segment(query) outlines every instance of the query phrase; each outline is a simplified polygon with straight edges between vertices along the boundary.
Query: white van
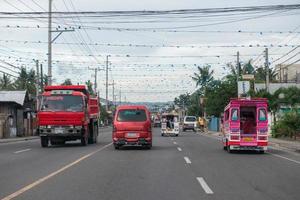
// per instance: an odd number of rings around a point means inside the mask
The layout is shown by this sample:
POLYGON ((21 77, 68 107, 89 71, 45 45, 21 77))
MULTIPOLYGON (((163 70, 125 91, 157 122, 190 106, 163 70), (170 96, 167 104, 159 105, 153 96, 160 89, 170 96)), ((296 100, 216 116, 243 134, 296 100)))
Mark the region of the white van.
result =
POLYGON ((197 124, 197 120, 196 116, 185 116, 184 118, 183 127, 183 131, 190 130, 194 130, 192 131, 196 132, 197 124))

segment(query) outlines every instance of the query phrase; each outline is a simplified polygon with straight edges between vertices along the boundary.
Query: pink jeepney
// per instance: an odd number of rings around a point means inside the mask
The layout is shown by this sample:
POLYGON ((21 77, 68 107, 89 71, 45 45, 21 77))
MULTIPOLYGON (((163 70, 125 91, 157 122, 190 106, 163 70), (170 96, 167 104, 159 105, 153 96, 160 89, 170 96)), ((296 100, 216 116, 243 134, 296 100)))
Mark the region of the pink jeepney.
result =
POLYGON ((257 98, 253 99, 231 99, 229 103, 225 108, 224 112, 223 125, 223 140, 224 150, 227 150, 228 152, 232 152, 232 150, 256 150, 263 154, 266 149, 267 151, 268 139, 268 127, 267 108, 268 106, 267 99, 263 98, 257 98))

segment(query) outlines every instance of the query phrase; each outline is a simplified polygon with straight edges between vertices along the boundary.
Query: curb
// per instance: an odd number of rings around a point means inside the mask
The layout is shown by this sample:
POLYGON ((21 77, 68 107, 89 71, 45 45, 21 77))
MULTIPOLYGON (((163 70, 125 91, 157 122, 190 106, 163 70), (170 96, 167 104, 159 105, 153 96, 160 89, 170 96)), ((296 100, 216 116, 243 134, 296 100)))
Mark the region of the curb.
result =
POLYGON ((39 136, 32 136, 32 137, 16 138, 0 139, 0 144, 11 143, 23 141, 26 141, 39 139, 39 136))

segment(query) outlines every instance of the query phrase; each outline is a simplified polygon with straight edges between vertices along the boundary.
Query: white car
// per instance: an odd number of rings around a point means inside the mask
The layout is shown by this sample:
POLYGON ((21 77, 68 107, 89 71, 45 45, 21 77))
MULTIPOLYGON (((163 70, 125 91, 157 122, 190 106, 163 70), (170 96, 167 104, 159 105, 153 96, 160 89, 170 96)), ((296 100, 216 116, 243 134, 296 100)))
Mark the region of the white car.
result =
POLYGON ((184 118, 183 127, 183 131, 190 130, 194 130, 192 131, 196 132, 197 124, 197 120, 196 116, 185 116, 184 118))

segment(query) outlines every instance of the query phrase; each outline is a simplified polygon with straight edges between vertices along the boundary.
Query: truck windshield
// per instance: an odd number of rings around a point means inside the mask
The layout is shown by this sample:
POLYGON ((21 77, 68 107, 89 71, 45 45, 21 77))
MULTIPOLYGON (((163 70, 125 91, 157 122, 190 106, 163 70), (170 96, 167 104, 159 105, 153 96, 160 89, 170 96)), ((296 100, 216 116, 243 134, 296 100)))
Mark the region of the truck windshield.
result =
POLYGON ((139 110, 127 109, 125 110, 120 110, 117 117, 117 121, 124 122, 142 122, 147 120, 147 119, 146 115, 145 110, 139 110))
POLYGON ((55 111, 74 112, 82 112, 83 110, 83 101, 82 97, 78 96, 63 95, 61 96, 43 96, 40 107, 41 112, 42 111, 55 111))

